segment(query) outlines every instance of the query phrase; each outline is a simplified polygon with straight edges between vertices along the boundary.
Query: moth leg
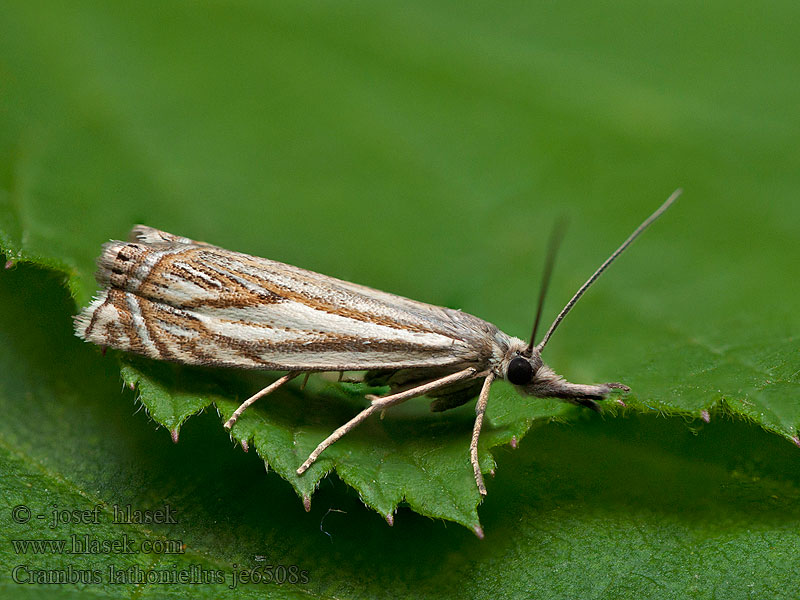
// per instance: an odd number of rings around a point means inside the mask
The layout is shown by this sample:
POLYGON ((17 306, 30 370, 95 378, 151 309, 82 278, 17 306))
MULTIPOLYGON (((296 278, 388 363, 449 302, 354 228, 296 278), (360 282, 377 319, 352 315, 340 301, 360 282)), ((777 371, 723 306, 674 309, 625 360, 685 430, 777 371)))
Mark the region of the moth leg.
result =
POLYGON ((309 370, 308 372, 306 372, 302 383, 300 389, 301 391, 305 389, 311 373, 309 370))
POLYGON ((224 425, 225 429, 230 430, 244 411, 259 399, 264 396, 272 392, 300 374, 298 371, 292 371, 261 390, 243 402, 236 410, 224 425))
POLYGON ((470 447, 470 457, 474 472, 476 482, 480 495, 484 497, 487 493, 478 458, 478 442, 488 402, 490 388, 495 378, 494 374, 490 372, 484 381, 476 407, 476 415, 470 447))
POLYGON ((402 392, 372 400, 371 405, 363 410, 348 422, 338 428, 322 442, 316 448, 296 471, 298 475, 302 474, 315 462, 322 452, 366 419, 376 411, 381 411, 415 397, 420 396, 428 392, 451 383, 473 377, 477 370, 473 366, 463 370, 402 392))

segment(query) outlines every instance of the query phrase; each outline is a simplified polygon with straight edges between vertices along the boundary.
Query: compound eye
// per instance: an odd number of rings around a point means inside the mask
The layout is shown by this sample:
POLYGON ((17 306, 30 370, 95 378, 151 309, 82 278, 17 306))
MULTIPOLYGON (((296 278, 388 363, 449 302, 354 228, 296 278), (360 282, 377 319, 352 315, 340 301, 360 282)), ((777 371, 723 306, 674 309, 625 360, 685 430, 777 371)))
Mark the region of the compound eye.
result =
POLYGON ((534 372, 532 365, 527 359, 518 356, 512 359, 509 363, 507 368, 506 379, 511 383, 515 385, 525 385, 531 382, 533 378, 534 372))

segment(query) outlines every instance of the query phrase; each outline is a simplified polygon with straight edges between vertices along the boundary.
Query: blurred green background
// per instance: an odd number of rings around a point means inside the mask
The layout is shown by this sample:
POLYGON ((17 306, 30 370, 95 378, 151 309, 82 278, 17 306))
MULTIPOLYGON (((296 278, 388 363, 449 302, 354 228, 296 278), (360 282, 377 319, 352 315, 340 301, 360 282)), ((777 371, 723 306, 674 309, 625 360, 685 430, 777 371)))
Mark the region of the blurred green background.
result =
MULTIPOLYGON (((0 275, 4 297, 0 395, 7 418, 0 438, 7 470, 1 484, 9 504, 114 501, 186 500, 181 533, 195 554, 179 559, 228 566, 269 549, 277 561, 300 563, 313 574, 311 585, 268 588, 274 594, 332 597, 408 596, 523 597, 795 597, 797 588, 798 449, 758 427, 721 418, 736 413, 792 439, 800 426, 798 327, 800 190, 800 7, 795 3, 480 3, 32 2, 8 2, 0 6, 0 245, 19 266, 0 275), (546 237, 559 215, 571 220, 545 311, 552 316, 607 254, 677 186, 686 189, 678 204, 588 293, 548 346, 547 362, 574 381, 623 380, 635 389, 630 405, 648 414, 540 428, 524 440, 520 453, 499 452, 500 469, 481 512, 487 540, 404 511, 392 530, 332 476, 307 516, 288 485, 228 443, 213 414, 188 422, 177 450, 141 415, 131 416, 132 395, 120 396, 116 365, 71 338, 69 316, 96 291, 92 275, 100 244, 142 223, 426 301, 461 308, 524 338, 530 329, 546 237), (710 409, 711 426, 696 418, 710 409), (76 301, 59 290, 63 280, 76 301)), ((220 589, 87 586, 85 594, 220 596, 220 589)), ((3 515, 3 565, 18 561, 5 538, 22 535, 3 515)), ((38 587, 13 585, 4 571, 0 590, 38 594, 38 587)), ((131 535, 163 535, 135 528, 131 535)))

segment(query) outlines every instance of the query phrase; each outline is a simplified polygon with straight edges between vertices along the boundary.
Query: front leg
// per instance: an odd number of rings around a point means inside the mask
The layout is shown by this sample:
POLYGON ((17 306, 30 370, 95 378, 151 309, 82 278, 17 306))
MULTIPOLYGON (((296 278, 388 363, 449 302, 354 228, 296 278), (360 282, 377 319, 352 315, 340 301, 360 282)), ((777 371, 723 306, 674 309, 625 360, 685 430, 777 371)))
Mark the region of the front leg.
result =
POLYGON ((337 429, 317 446, 307 459, 296 471, 298 475, 302 475, 317 459, 323 451, 358 425, 376 411, 382 411, 388 408, 452 383, 474 377, 477 371, 473 366, 463 370, 419 386, 398 393, 383 397, 366 396, 372 401, 371 405, 363 410, 352 419, 337 429))

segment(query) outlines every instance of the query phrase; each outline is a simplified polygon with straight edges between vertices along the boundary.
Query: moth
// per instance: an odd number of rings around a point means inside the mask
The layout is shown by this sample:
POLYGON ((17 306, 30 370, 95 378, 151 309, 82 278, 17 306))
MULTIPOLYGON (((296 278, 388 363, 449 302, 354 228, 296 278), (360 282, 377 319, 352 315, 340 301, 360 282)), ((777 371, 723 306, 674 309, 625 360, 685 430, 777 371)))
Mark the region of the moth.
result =
POLYGON ((366 371, 365 381, 388 385, 391 391, 383 397, 367 396, 369 405, 323 440, 296 471, 302 475, 328 447, 373 414, 416 397, 428 395, 433 412, 459 407, 477 396, 476 414, 469 451, 479 494, 487 494, 478 459, 478 443, 492 383, 505 378, 523 394, 558 399, 593 409, 614 390, 630 391, 623 383, 577 384, 565 380, 542 361, 542 352, 561 321, 606 268, 677 199, 682 190, 677 190, 627 238, 584 283, 556 317, 539 343, 535 339, 558 243, 552 241, 545 267, 533 331, 529 343, 507 334, 488 322, 462 311, 423 303, 279 262, 235 252, 141 225, 132 228, 128 241, 110 241, 102 247, 96 278, 103 289, 75 319, 75 334, 88 342, 157 359, 192 365, 282 371, 287 373, 245 401, 224 425, 229 431, 246 408, 302 373, 366 371))

